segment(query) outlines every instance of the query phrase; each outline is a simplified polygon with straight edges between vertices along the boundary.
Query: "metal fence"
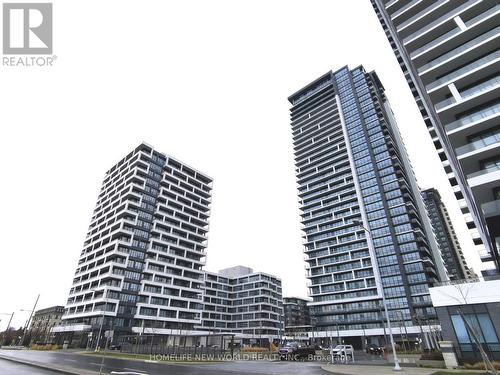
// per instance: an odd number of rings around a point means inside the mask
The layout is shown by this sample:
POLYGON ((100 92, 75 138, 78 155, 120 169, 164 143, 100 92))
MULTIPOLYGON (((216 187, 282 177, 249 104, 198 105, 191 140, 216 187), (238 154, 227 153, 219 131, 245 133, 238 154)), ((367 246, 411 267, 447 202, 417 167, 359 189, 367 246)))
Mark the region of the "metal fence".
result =
POLYGON ((115 347, 124 353, 150 355, 161 355, 173 357, 185 357, 200 356, 215 357, 233 353, 234 339, 232 335, 222 334, 212 334, 204 336, 160 335, 133 335, 121 336, 116 339, 115 347))

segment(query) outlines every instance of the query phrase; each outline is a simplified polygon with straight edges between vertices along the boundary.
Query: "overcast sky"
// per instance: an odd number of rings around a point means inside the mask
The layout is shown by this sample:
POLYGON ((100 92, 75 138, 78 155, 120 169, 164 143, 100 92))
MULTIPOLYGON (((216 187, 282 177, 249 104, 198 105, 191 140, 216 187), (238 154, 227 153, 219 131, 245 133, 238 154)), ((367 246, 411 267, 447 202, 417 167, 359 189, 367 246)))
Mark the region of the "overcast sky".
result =
MULTIPOLYGON (((368 0, 264 1, 185 1, 82 1, 55 0, 54 5, 54 52, 58 58, 52 68, 0 67, 0 105, 2 117, 0 154, 2 167, 0 190, 2 198, 1 232, 0 313, 16 311, 14 326, 21 326, 30 315, 19 309, 31 309, 37 294, 41 294, 38 308, 65 304, 79 256, 105 171, 143 141, 189 164, 214 178, 213 197, 206 268, 213 271, 239 264, 282 277, 284 295, 307 295, 293 161, 288 96, 327 71, 347 65, 353 68, 361 64, 379 74, 404 137, 421 188, 437 187, 444 198, 468 261, 478 271, 480 262, 430 138, 399 67, 368 0)), ((5 328, 9 316, 1 315, 0 330, 5 328)))

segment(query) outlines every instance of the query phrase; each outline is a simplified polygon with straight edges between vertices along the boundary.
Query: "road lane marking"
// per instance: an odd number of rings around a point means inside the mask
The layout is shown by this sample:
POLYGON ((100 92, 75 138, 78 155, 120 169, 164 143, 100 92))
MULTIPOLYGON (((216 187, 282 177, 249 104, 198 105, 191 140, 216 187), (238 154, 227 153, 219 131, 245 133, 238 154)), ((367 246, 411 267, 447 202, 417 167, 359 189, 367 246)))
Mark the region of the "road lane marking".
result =
POLYGON ((147 374, 148 373, 143 370, 141 370, 130 368, 124 368, 124 370, 135 371, 135 372, 139 372, 143 374, 147 374))
POLYGON ((73 359, 62 359, 66 361, 77 362, 77 360, 73 359))

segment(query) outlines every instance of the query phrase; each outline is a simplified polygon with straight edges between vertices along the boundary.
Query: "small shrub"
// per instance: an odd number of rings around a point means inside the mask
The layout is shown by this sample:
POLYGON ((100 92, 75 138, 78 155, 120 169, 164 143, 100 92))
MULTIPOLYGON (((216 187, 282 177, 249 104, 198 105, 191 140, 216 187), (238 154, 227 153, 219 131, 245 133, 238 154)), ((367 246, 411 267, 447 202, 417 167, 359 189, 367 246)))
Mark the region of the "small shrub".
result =
POLYGON ((242 352, 255 353, 268 352, 269 350, 268 348, 256 347, 246 347, 241 350, 242 352))
POLYGON ((61 347, 60 345, 50 344, 46 345, 42 345, 34 344, 36 345, 32 345, 31 348, 32 350, 45 351, 56 350, 61 349, 61 347))
MULTIPOLYGON (((485 370, 486 368, 485 363, 481 361, 482 362, 469 363, 465 363, 464 366, 465 369, 478 370, 485 370)), ((491 363, 493 364, 493 365, 496 370, 500 370, 500 363, 499 361, 495 361, 491 363)))

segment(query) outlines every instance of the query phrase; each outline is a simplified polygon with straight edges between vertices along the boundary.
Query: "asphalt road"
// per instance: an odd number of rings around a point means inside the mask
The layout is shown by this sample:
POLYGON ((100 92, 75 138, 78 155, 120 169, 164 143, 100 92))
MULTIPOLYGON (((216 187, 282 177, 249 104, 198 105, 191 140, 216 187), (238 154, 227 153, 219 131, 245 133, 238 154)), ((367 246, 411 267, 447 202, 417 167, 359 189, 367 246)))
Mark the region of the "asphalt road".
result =
POLYGON ((43 370, 29 366, 15 363, 5 360, 0 360, 0 374, 11 375, 55 375, 59 373, 43 370))
MULTIPOLYGON (((109 357, 104 360, 103 374, 108 374, 112 371, 123 372, 136 372, 151 375, 161 374, 178 375, 221 375, 228 374, 251 375, 259 374, 274 375, 284 374, 289 375, 324 375, 328 373, 320 368, 320 364, 312 362, 293 362, 279 361, 275 362, 261 361, 241 361, 217 363, 183 364, 149 363, 139 361, 118 359, 109 357)), ((34 362, 39 362, 49 366, 53 365, 69 367, 77 371, 100 371, 101 357, 77 354, 69 352, 12 351, 0 350, 0 355, 6 355, 34 362)), ((29 372, 25 374, 46 374, 41 371, 37 372, 29 372)))

